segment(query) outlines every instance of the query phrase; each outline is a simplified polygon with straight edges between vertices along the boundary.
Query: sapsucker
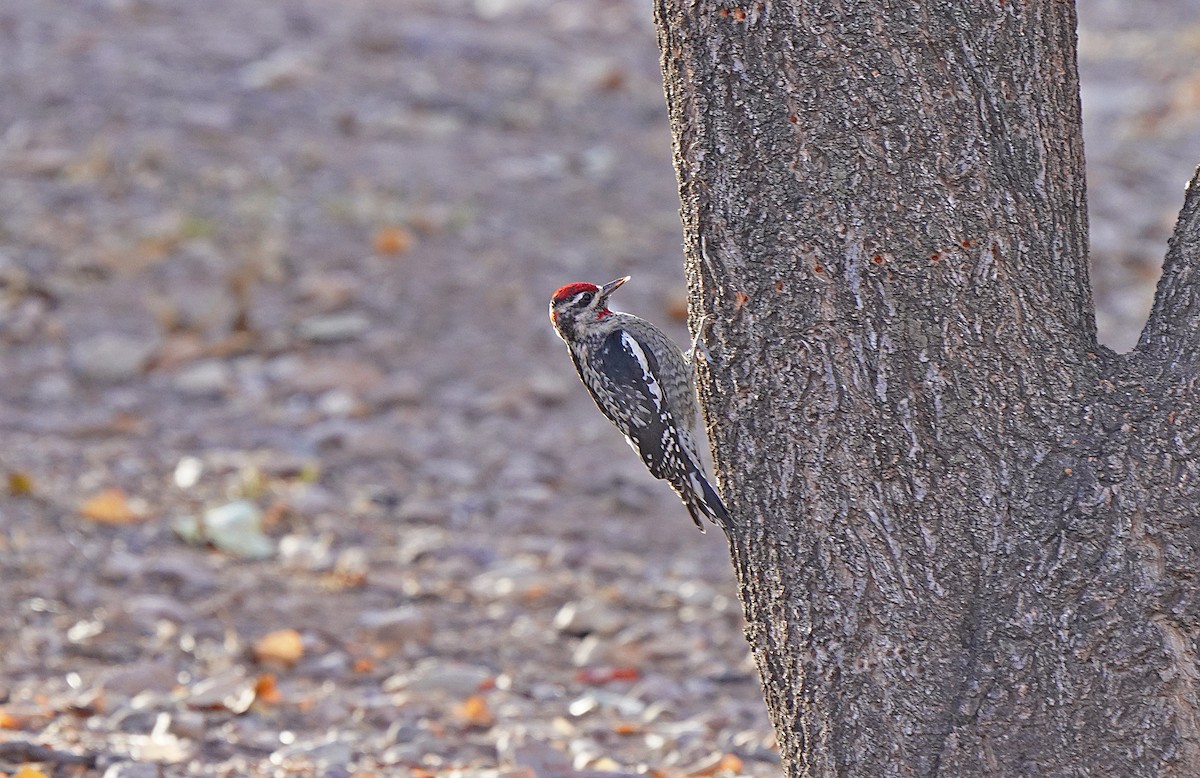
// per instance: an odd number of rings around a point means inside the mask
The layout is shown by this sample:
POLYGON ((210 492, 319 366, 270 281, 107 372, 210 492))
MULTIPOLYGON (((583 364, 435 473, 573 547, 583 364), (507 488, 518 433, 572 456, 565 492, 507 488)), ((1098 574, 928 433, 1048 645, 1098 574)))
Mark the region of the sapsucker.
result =
POLYGON ((634 315, 608 309, 608 297, 629 279, 628 275, 601 286, 590 283, 572 283, 557 289, 550 302, 550 317, 558 335, 565 341, 579 376, 601 411, 624 435, 654 477, 667 481, 683 502, 697 526, 703 531, 700 516, 705 516, 724 528, 728 523, 728 512, 712 484, 698 455, 697 441, 702 439, 697 429, 698 408, 692 359, 697 344, 687 356, 656 325, 634 315))

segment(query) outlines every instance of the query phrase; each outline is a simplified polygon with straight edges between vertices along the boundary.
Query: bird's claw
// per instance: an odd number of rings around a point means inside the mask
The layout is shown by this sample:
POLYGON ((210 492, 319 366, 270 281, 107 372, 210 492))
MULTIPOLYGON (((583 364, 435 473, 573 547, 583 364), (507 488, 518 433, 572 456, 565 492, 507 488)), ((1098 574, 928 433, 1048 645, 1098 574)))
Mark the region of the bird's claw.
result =
POLYGON ((707 313, 702 316, 692 341, 691 346, 686 355, 688 362, 694 364, 695 358, 698 354, 703 357, 705 362, 711 364, 713 360, 708 350, 700 341, 707 329, 711 316, 707 313))

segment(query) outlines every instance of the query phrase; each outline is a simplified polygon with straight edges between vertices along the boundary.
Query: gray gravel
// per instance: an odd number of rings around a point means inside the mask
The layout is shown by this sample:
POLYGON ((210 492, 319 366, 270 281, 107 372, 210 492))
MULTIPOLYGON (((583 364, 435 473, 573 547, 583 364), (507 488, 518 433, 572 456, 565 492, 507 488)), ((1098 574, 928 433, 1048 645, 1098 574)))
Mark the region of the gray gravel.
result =
MULTIPOLYGON (((546 295, 564 281, 634 275, 622 304, 669 326, 682 343, 680 225, 653 31, 645 4, 494 0, 467 2, 109 0, 82 4, 8 0, 0 11, 0 465, 7 480, 0 510, 0 773, 30 763, 53 775, 125 776, 390 775, 520 778, 651 773, 664 776, 777 775, 779 769, 721 537, 696 533, 672 493, 646 473, 584 394, 545 318, 546 295)), ((1178 0, 1130 10, 1122 2, 1085 2, 1082 42, 1096 283, 1105 340, 1120 347, 1136 337, 1183 186, 1200 153, 1197 8, 1178 0)))

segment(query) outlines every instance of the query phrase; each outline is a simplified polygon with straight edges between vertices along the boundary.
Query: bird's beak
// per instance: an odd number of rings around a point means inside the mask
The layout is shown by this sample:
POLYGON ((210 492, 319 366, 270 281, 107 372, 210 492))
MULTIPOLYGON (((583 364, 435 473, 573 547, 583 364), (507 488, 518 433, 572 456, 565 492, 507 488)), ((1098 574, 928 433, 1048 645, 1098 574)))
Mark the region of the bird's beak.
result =
POLYGON ((601 287, 600 292, 600 298, 605 301, 612 293, 626 282, 630 280, 631 276, 626 276, 614 280, 601 287))

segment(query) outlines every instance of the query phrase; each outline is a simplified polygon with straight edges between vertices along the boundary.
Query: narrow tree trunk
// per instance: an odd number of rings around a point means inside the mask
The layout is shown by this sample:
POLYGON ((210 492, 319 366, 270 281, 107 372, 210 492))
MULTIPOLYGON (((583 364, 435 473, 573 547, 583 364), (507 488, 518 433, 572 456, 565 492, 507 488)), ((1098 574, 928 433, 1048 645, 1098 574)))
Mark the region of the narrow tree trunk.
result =
POLYGON ((707 344, 715 360, 700 381, 719 476, 736 521, 730 539, 748 625, 786 768, 791 776, 1200 775, 1200 610, 1196 586, 1200 567, 1200 417, 1192 401, 1200 322, 1200 186, 1193 182, 1155 308, 1138 350, 1122 358, 1097 345, 1087 270, 1085 190, 1072 2, 1059 0, 762 0, 741 5, 690 0, 655 0, 695 310, 714 314, 707 344))

